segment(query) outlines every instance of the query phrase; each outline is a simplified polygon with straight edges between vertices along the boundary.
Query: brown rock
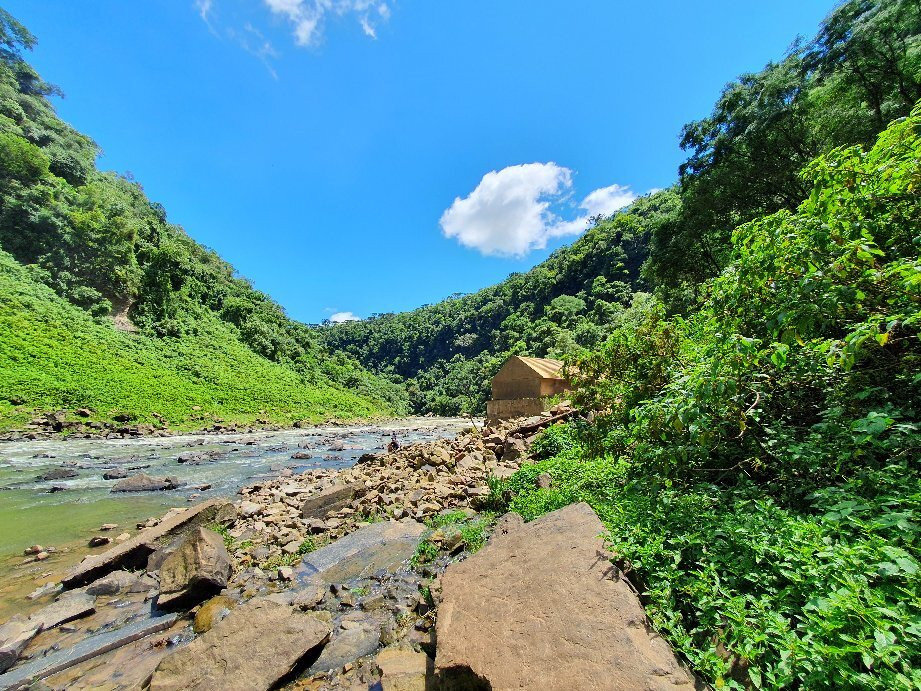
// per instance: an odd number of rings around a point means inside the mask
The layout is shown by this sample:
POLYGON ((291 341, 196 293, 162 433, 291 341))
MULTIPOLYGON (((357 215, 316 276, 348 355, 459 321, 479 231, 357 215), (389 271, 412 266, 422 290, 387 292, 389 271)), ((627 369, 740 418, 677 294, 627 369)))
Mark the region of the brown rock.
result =
POLYGON ((230 559, 221 536, 211 530, 199 527, 186 536, 178 548, 164 560, 160 569, 160 593, 156 604, 161 607, 173 607, 199 601, 217 592, 226 586, 232 570, 230 559))
POLYGON ((203 635, 161 661, 151 678, 150 691, 176 691, 187 689, 202 691, 223 691, 230 689, 267 690, 292 671, 309 652, 329 640, 330 626, 308 613, 301 613, 287 605, 264 599, 256 599, 238 608, 203 635))
POLYGON ((144 566, 150 554, 177 534, 193 526, 210 521, 221 508, 228 503, 223 500, 212 500, 173 514, 158 522, 155 527, 147 528, 134 537, 102 553, 90 556, 69 571, 61 581, 66 588, 71 588, 88 583, 118 568, 144 566))
POLYGON ((425 653, 395 648, 387 648, 378 653, 376 660, 377 664, 381 671, 381 685, 382 691, 425 691, 427 687, 426 678, 431 675, 432 662, 425 653))
POLYGON ((14 664, 28 644, 39 632, 42 628, 40 624, 17 617, 0 626, 0 673, 4 672, 14 664))
POLYGON ((651 691, 695 688, 693 679, 681 666, 667 643, 651 631, 637 597, 610 562, 601 537, 605 527, 586 503, 572 505, 527 524, 510 518, 500 521, 489 543, 469 559, 449 566, 442 579, 442 597, 437 624, 437 669, 446 690, 471 688, 518 689, 524 680, 539 680, 543 688, 576 690, 586 689, 646 689, 651 691))
POLYGON ((318 493, 307 498, 302 505, 301 515, 304 519, 324 519, 329 514, 346 507, 351 503, 358 489, 357 483, 334 485, 318 493))
POLYGON ((161 478, 153 477, 143 473, 142 473, 119 480, 113 487, 111 492, 126 492, 159 491, 176 489, 182 485, 176 477, 163 477, 161 478))

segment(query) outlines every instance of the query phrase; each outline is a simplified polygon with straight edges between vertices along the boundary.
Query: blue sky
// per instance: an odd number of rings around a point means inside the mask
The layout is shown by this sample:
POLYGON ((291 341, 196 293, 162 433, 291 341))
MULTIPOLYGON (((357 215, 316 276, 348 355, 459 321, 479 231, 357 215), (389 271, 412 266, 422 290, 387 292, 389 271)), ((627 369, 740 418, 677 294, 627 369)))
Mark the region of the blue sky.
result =
POLYGON ((677 139, 683 123, 707 114, 724 83, 781 56, 797 34, 811 37, 833 3, 813 0, 586 2, 495 0, 447 2, 412 0, 98 0, 6 0, 3 5, 40 39, 30 59, 44 77, 62 88, 67 97, 56 104, 62 117, 95 139, 103 149, 99 167, 131 173, 191 236, 214 249, 301 321, 318 322, 336 313, 368 314, 409 309, 458 292, 472 292, 539 263, 555 248, 574 240, 589 214, 619 207, 636 195, 674 183, 682 156, 677 139))

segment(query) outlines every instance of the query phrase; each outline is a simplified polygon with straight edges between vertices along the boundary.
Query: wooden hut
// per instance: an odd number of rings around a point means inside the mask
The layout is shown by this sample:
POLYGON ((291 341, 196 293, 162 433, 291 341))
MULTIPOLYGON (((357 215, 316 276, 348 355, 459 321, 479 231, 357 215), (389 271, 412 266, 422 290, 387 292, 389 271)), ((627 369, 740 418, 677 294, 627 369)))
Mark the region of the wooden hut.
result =
POLYGON ((562 374, 563 362, 553 359, 512 356, 506 362, 492 380, 492 400, 487 402, 487 417, 491 420, 540 414, 547 408, 546 399, 569 389, 571 384, 562 374))

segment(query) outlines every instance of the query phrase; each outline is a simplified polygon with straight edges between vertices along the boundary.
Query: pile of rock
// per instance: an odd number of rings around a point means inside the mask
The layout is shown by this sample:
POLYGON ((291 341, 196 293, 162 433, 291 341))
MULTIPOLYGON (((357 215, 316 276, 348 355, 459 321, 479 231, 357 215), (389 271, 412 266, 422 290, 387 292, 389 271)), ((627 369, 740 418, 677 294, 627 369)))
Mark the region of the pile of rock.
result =
POLYGON ((298 475, 291 474, 242 488, 237 518, 228 533, 238 544, 233 557, 242 565, 261 565, 294 553, 310 537, 315 543, 333 540, 373 520, 410 518, 423 521, 448 509, 477 508, 489 495, 488 476, 506 477, 514 473, 526 459, 527 452, 537 433, 556 416, 552 414, 524 420, 509 421, 481 430, 474 427, 452 440, 413 444, 387 454, 367 454, 353 467, 341 470, 317 469, 298 475))
MULTIPOLYGON (((337 471, 313 469, 297 476, 287 468, 277 478, 243 488, 235 505, 216 500, 139 525, 141 533, 83 561, 61 580, 67 590, 30 619, 11 622, 0 630, 0 663, 11 670, 0 676, 0 689, 16 688, 26 679, 48 679, 52 686, 106 681, 104 669, 119 659, 119 683, 128 686, 149 682, 152 689, 195 688, 271 688, 298 669, 296 688, 343 688, 381 683, 383 689, 422 688, 431 677, 435 648, 435 605, 440 593, 439 578, 448 565, 466 556, 459 526, 446 526, 433 532, 422 523, 445 512, 470 521, 488 495, 487 477, 511 475, 527 458, 527 451, 538 431, 559 418, 559 412, 481 430, 474 427, 450 441, 414 444, 385 455, 367 454, 353 467, 337 471), (424 539, 432 550, 423 568, 409 562, 424 539), (76 619, 88 622, 69 629, 61 625, 76 619)), ((53 587, 46 597, 55 597, 60 590, 53 587)))

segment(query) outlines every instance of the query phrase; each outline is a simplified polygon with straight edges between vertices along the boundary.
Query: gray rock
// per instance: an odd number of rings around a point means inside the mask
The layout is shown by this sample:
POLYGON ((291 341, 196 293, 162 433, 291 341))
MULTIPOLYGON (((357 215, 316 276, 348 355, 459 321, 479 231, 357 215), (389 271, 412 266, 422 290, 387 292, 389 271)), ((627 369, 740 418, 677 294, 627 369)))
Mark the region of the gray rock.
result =
POLYGON ((346 536, 305 556, 296 570, 296 578, 302 586, 319 580, 328 583, 345 582, 363 575, 367 576, 381 569, 392 571, 412 556, 426 529, 424 525, 412 520, 375 523, 365 526, 346 536))
POLYGON ((113 572, 89 585, 86 589, 87 594, 93 596, 112 596, 124 592, 130 592, 131 587, 137 582, 138 578, 137 574, 119 570, 113 572))
POLYGON ((323 519, 330 513, 346 507, 350 504, 358 489, 358 484, 352 484, 334 485, 306 499, 302 506, 302 517, 306 519, 323 519))
POLYGON ((346 615, 341 623, 339 628, 334 632, 318 658, 308 669, 308 674, 315 674, 338 669, 359 658, 374 653, 380 645, 381 633, 381 627, 378 621, 367 615, 346 615))
POLYGON ((182 486, 178 479, 174 477, 154 477, 141 473, 118 481, 112 488, 111 492, 129 492, 160 491, 176 489, 182 486))
POLYGON ((212 530, 200 527, 185 536, 177 549, 164 560, 160 569, 160 592, 156 604, 161 607, 174 607, 199 602, 217 593, 226 586, 232 571, 232 565, 222 537, 212 530))
POLYGON ((54 468, 40 475, 36 479, 39 481, 54 481, 74 478, 78 476, 78 473, 74 470, 70 468, 54 468))
POLYGON ((63 588, 61 584, 56 582, 49 582, 37 588, 25 597, 29 600, 35 600, 52 594, 57 595, 63 588))
POLYGON ((182 689, 195 689, 199 691, 224 691, 228 689, 267 690, 292 671, 307 654, 329 640, 330 626, 311 614, 299 612, 286 605, 264 599, 256 599, 239 607, 190 644, 176 651, 161 661, 152 676, 149 691, 178 691, 182 689))
POLYGON ((17 617, 0 626, 0 674, 13 666, 27 645, 41 631, 41 625, 17 617))
POLYGON ((62 594, 55 601, 29 616, 29 621, 45 630, 50 629, 72 620, 95 613, 95 597, 85 592, 79 591, 72 591, 62 594))
POLYGON ((0 691, 10 691, 27 688, 35 682, 149 635, 169 628, 176 620, 176 616, 171 614, 152 618, 145 618, 115 630, 92 636, 83 640, 71 648, 65 648, 22 664, 5 674, 0 675, 0 691))

